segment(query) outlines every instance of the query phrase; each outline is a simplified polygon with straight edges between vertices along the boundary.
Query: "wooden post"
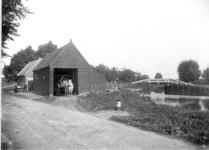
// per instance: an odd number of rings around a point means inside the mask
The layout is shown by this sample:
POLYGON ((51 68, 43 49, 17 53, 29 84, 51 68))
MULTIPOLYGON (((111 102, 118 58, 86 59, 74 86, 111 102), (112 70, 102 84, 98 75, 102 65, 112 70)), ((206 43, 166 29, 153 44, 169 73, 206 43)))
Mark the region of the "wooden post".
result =
POLYGON ((172 86, 172 95, 173 93, 173 83, 171 84, 172 86))
POLYGON ((194 97, 195 95, 195 86, 194 88, 194 97))
POLYGON ((178 85, 178 90, 177 94, 180 95, 179 88, 179 83, 178 85))
POLYGON ((183 86, 183 96, 184 94, 184 84, 183 86))
POLYGON ((49 95, 51 98, 54 94, 54 68, 50 67, 49 68, 49 95))

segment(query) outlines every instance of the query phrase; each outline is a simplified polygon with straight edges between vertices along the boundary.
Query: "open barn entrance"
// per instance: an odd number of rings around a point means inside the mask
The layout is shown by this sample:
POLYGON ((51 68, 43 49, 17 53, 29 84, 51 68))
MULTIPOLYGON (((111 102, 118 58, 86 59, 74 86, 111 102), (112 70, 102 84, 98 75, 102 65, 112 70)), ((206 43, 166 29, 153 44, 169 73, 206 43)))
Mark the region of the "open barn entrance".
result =
POLYGON ((62 68, 54 68, 54 95, 56 96, 60 96, 65 95, 65 91, 64 87, 59 87, 57 86, 59 81, 61 78, 64 79, 72 80, 73 86, 74 84, 73 94, 76 95, 78 94, 78 69, 62 68))

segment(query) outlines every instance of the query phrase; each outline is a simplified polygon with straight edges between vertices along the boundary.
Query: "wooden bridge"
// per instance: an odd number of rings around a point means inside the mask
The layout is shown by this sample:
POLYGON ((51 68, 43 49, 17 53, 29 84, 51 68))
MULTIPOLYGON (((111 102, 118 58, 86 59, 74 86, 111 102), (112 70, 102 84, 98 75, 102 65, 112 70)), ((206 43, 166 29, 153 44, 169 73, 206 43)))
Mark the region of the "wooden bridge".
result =
POLYGON ((132 82, 132 84, 141 83, 157 84, 167 84, 171 83, 176 84, 186 85, 195 86, 194 84, 187 83, 179 80, 171 79, 146 79, 144 80, 143 80, 132 82))
POLYGON ((182 95, 202 96, 209 96, 209 87, 205 86, 200 86, 189 83, 184 82, 179 80, 169 79, 147 79, 143 80, 132 82, 133 86, 135 84, 145 83, 150 84, 164 84, 164 90, 165 94, 182 95))

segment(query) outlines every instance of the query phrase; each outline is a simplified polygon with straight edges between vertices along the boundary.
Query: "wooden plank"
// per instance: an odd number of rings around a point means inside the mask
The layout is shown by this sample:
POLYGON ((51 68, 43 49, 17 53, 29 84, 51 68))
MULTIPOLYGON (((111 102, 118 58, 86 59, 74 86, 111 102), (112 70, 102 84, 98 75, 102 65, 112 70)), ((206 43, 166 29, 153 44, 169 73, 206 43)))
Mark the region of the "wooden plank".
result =
POLYGON ((54 69, 55 68, 51 67, 49 69, 49 95, 51 98, 54 94, 54 69))

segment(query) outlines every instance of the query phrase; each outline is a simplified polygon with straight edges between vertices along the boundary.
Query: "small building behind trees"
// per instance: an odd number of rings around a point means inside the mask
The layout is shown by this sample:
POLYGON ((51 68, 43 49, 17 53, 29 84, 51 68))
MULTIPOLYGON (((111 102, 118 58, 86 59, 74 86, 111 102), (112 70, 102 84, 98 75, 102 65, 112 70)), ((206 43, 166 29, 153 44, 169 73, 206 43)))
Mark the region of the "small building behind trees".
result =
POLYGON ((17 75, 17 85, 22 87, 23 88, 26 84, 27 89, 25 90, 29 91, 33 90, 33 71, 41 61, 42 59, 40 58, 38 59, 28 63, 17 75))
POLYGON ((35 69, 34 72, 34 93, 41 95, 50 96, 56 95, 56 91, 55 90, 57 85, 60 78, 65 77, 72 80, 72 81, 74 85, 73 94, 78 94, 93 91, 104 91, 105 89, 105 77, 99 73, 93 68, 90 66, 86 60, 72 42, 72 39, 68 44, 52 52, 44 57, 43 59, 35 69))

